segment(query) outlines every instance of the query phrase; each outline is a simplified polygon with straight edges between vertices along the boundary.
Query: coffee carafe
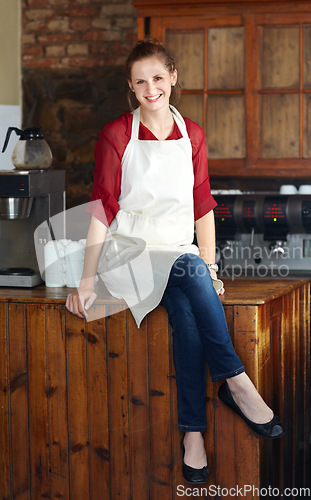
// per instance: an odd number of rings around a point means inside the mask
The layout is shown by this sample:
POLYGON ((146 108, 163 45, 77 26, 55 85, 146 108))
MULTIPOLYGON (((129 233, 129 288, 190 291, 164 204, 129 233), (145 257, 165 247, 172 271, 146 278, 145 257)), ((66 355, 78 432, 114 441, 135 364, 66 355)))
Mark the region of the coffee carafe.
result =
POLYGON ((11 134, 14 131, 20 138, 15 147, 12 154, 12 162, 16 169, 21 170, 40 169, 48 169, 52 163, 52 154, 49 146, 40 132, 41 127, 28 128, 24 130, 14 127, 9 127, 6 136, 2 152, 6 150, 11 134))

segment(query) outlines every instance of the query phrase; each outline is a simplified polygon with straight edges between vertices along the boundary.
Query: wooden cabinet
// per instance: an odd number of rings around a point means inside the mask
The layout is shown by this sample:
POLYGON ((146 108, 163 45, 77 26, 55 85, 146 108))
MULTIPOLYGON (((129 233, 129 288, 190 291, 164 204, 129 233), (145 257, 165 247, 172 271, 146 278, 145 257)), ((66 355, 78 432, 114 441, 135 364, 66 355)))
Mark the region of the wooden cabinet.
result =
POLYGON ((304 280, 239 279, 226 281, 226 292, 222 300, 230 333, 235 347, 248 373, 266 400, 285 422, 286 434, 281 440, 270 441, 257 437, 238 416, 219 401, 217 391, 220 384, 207 381, 207 415, 208 429, 204 436, 211 473, 206 488, 212 488, 209 495, 200 495, 182 479, 180 441, 182 434, 177 427, 177 409, 175 376, 172 353, 172 338, 165 309, 160 306, 147 316, 138 330, 130 312, 124 309, 124 303, 108 298, 97 302, 89 312, 92 321, 87 322, 67 312, 64 303, 69 289, 0 289, 0 499, 38 500, 44 498, 71 500, 170 500, 178 498, 177 492, 188 491, 187 498, 226 498, 226 488, 251 487, 245 494, 245 499, 259 498, 258 488, 291 488, 310 487, 310 296, 309 283, 304 280), (225 494, 215 495, 216 486, 225 494))
POLYGON ((242 2, 201 0, 197 2, 177 0, 139 0, 134 3, 138 10, 138 37, 153 36, 164 42, 175 58, 183 93, 179 106, 181 113, 199 123, 206 132, 210 170, 213 176, 295 177, 311 178, 311 5, 309 1, 291 2, 286 1, 258 2, 251 0, 242 2))

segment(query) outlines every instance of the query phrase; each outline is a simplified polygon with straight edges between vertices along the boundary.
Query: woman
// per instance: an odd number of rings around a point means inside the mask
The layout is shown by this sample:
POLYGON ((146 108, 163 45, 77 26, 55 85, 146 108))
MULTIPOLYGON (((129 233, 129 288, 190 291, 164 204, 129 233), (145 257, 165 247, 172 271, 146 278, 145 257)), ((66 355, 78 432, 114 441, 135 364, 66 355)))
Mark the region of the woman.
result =
POLYGON ((206 482, 209 473, 202 432, 206 431, 206 360, 213 381, 226 380, 219 388, 219 398, 243 418, 254 431, 267 438, 279 438, 285 433, 278 419, 256 391, 233 348, 228 331, 222 306, 218 296, 224 291, 218 287, 215 262, 215 235, 213 209, 216 204, 210 192, 204 131, 190 119, 184 119, 170 103, 170 98, 176 98, 177 72, 173 60, 162 45, 156 39, 137 42, 127 59, 126 69, 130 95, 135 97, 138 108, 132 113, 126 113, 105 127, 96 146, 93 196, 93 204, 88 210, 93 214, 88 235, 83 273, 79 289, 68 296, 66 305, 69 310, 80 317, 87 317, 87 311, 95 299, 94 278, 97 270, 111 294, 126 300, 139 326, 142 319, 161 302, 167 310, 173 333, 173 349, 178 401, 178 427, 185 432, 181 444, 183 456, 182 467, 185 480, 192 484, 206 482), (195 219, 198 246, 192 245, 195 219))

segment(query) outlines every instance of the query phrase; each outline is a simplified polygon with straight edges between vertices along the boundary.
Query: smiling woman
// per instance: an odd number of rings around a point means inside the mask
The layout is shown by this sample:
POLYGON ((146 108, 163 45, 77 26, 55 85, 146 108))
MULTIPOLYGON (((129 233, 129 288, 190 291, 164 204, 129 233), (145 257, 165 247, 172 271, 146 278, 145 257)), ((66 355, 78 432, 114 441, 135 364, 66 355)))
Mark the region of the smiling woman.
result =
POLYGON ((176 68, 171 74, 165 68, 164 70, 162 61, 159 60, 157 56, 152 56, 146 61, 137 61, 133 64, 131 74, 131 80, 128 81, 129 85, 143 109, 147 102, 158 102, 161 97, 161 106, 168 106, 171 93, 171 86, 175 85, 177 80, 177 72, 176 68))
MULTIPOLYGON (((172 89, 174 97, 174 90, 177 80, 177 72, 172 58, 166 52, 160 52, 161 45, 154 41, 154 46, 157 50, 146 59, 144 56, 141 60, 143 49, 143 45, 137 44, 136 50, 132 57, 127 63, 126 71, 129 86, 136 99, 136 103, 140 106, 140 120, 154 135, 159 140, 165 140, 170 136, 173 130, 174 122, 172 114, 169 110, 169 103, 172 102, 172 89), (167 114, 166 120, 159 120, 157 117, 161 110, 165 110, 167 114)), ((132 106, 131 99, 129 99, 130 105, 132 106)))
POLYGON ((129 86, 134 93, 140 105, 140 121, 156 136, 158 140, 164 140, 172 134, 174 124, 174 120, 169 107, 169 103, 171 92, 171 87, 175 85, 177 80, 177 71, 176 69, 170 73, 164 68, 161 60, 157 56, 153 56, 146 60, 138 60, 133 64, 131 74, 131 80, 128 81, 129 86), (157 117, 164 109, 167 114, 167 119, 164 121, 159 121, 157 117))
POLYGON ((177 81, 177 72, 174 62, 162 44, 153 39, 137 42, 125 64, 130 94, 135 94, 138 106, 132 113, 126 113, 105 127, 97 144, 95 154, 96 163, 92 201, 102 201, 89 209, 93 215, 87 240, 83 273, 79 289, 67 297, 67 309, 80 317, 87 317, 87 310, 95 300, 94 279, 97 271, 112 295, 125 300, 139 326, 146 315, 162 303, 167 310, 173 333, 173 345, 178 401, 178 428, 184 432, 181 443, 183 473, 185 480, 193 484, 207 482, 209 471, 202 433, 206 430, 206 361, 213 381, 225 380, 219 393, 220 399, 243 418, 254 431, 269 439, 283 436, 283 428, 255 389, 232 345, 219 295, 224 289, 216 289, 214 208, 216 204, 210 193, 205 136, 200 126, 181 115, 170 103, 177 81), (198 246, 193 245, 195 222, 198 246))
MULTIPOLYGON (((166 48, 155 39, 150 39, 150 44, 146 45, 144 41, 138 41, 128 57, 125 68, 126 77, 129 84, 130 90, 128 94, 128 99, 131 109, 134 110, 139 104, 135 94, 135 90, 132 86, 132 81, 134 77, 132 73, 133 65, 137 62, 146 61, 147 58, 154 62, 158 63, 161 62, 161 67, 157 64, 159 75, 154 68, 152 72, 155 79, 161 79, 168 76, 172 79, 170 82, 170 92, 169 101, 172 105, 176 105, 179 101, 180 95, 180 86, 177 80, 177 71, 173 57, 169 53, 166 48), (163 64, 165 70, 163 72, 163 64)), ((142 84, 144 83, 143 78, 138 77, 137 83, 142 84)))

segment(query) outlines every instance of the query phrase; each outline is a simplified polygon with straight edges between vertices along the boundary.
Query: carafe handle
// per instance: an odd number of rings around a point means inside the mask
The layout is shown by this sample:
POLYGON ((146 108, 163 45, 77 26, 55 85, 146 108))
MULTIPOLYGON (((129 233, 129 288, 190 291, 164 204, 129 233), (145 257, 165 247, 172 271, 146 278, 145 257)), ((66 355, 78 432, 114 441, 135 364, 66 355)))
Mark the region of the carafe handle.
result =
POLYGON ((4 153, 6 149, 12 132, 15 131, 17 135, 21 136, 23 134, 23 130, 18 129, 20 128, 14 127, 9 127, 7 131, 7 132, 5 140, 2 151, 2 153, 4 153))

